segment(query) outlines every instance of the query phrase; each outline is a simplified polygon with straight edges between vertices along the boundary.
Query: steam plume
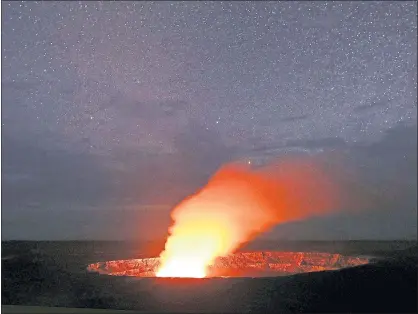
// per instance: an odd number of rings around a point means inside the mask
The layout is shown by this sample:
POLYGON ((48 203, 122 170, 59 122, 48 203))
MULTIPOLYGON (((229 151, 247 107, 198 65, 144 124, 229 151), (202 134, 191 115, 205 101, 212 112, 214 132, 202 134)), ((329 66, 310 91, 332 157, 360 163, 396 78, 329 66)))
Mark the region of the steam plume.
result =
POLYGON ((209 181, 205 187, 176 206, 171 214, 174 222, 170 228, 164 251, 160 254, 161 264, 156 276, 167 277, 205 277, 207 268, 217 257, 228 255, 253 238, 280 223, 297 220, 329 212, 337 207, 338 195, 336 186, 326 173, 325 169, 318 160, 303 158, 289 158, 267 166, 253 170, 247 166, 236 164, 229 164, 219 169, 209 181))

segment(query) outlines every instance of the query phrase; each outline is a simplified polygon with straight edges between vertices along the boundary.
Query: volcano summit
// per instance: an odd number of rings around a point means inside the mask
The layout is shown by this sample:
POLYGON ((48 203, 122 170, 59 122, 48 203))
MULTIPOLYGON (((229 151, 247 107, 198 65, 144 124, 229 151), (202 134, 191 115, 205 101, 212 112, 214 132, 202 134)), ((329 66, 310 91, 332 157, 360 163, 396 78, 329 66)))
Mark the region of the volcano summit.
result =
MULTIPOLYGON (((299 273, 329 270, 334 270, 366 264, 369 260, 363 257, 359 257, 345 256, 337 254, 310 252, 281 252, 263 251, 261 252, 245 252, 237 253, 224 257, 218 257, 213 264, 208 267, 207 277, 269 277, 289 275, 299 273)), ((88 270, 102 274, 116 276, 149 277, 156 277, 156 273, 160 265, 160 258, 145 258, 141 259, 118 260, 94 263, 89 265, 88 270)))

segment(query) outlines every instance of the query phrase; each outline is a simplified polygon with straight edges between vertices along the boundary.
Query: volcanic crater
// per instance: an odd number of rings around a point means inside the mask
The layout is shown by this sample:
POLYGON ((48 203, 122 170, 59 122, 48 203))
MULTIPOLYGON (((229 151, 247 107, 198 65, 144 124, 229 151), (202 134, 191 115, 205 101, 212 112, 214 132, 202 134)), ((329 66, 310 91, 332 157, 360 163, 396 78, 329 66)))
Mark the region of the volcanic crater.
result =
MULTIPOLYGON (((330 270, 337 270, 342 268, 358 266, 369 263, 369 259, 365 257, 346 256, 339 254, 312 252, 288 252, 266 251, 258 251, 256 252, 240 252, 224 257, 218 257, 207 270, 207 277, 269 277, 290 275, 300 273, 330 270)), ((156 277, 156 272, 160 265, 160 261, 158 257, 149 258, 122 260, 118 260, 99 262, 88 265, 87 270, 105 275, 120 276, 143 277, 156 277)))

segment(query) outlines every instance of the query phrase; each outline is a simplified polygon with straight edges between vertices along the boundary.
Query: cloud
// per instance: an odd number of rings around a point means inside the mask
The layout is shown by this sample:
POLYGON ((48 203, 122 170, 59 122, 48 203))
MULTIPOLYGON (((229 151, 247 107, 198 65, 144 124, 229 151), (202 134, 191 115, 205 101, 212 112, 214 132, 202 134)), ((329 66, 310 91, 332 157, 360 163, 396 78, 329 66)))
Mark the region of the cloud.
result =
POLYGON ((77 206, 83 204, 98 205, 102 203, 108 194, 111 180, 109 176, 96 160, 85 154, 73 153, 53 147, 47 149, 34 139, 16 139, 3 132, 2 141, 2 190, 3 194, 2 203, 3 215, 7 215, 8 211, 19 209, 35 204, 45 207, 58 207, 62 204, 77 206))
POLYGON ((57 208, 42 210, 32 210, 8 212, 7 215, 3 214, 2 221, 2 236, 4 240, 77 240, 150 240, 162 238, 165 234, 170 222, 169 210, 158 209, 146 210, 138 210, 92 209, 88 207, 78 207, 78 209, 66 210, 57 210, 57 208))
POLYGON ((208 130, 201 125, 190 120, 186 127, 181 131, 174 135, 174 142, 175 152, 168 154, 139 152, 134 150, 130 151, 124 150, 124 152, 118 155, 116 162, 124 166, 118 174, 118 179, 121 183, 118 192, 124 199, 128 198, 135 204, 159 204, 163 203, 173 205, 205 183, 207 179, 220 165, 233 159, 236 154, 235 150, 226 146, 215 133, 208 130))
POLYGON ((279 156, 286 154, 315 154, 323 152, 326 150, 330 150, 343 149, 347 147, 347 143, 342 138, 334 137, 327 138, 304 140, 292 140, 288 141, 283 144, 253 142, 250 148, 241 152, 242 158, 246 158, 251 160, 256 163, 264 163, 279 156))
MULTIPOLYGON (((417 125, 411 125, 399 124, 387 132, 381 141, 367 145, 344 145, 340 144, 345 169, 353 169, 356 173, 346 172, 347 176, 343 179, 350 183, 351 192, 355 197, 357 191, 366 197, 367 207, 354 213, 350 208, 349 200, 344 204, 346 208, 341 214, 327 217, 308 220, 276 227, 268 236, 275 238, 310 239, 382 239, 417 238, 417 125)), ((330 144, 326 141, 314 141, 317 143, 330 144)), ((329 159, 330 164, 334 159, 329 159)))
POLYGON ((347 145, 345 141, 341 138, 335 137, 330 137, 326 138, 317 139, 303 140, 293 140, 287 141, 286 146, 289 147, 302 147, 308 149, 323 148, 342 148, 346 146, 347 145))
POLYGON ((376 209, 366 213, 350 214, 342 214, 319 218, 313 218, 308 220, 290 223, 276 227, 272 232, 265 234, 262 238, 268 239, 271 238, 276 239, 299 240, 384 240, 403 239, 414 240, 417 236, 417 228, 416 219, 404 212, 397 213, 394 209, 376 209))
POLYGON ((117 111, 119 115, 132 117, 133 116, 142 119, 146 119, 154 121, 161 119, 187 114, 191 106, 187 101, 181 99, 169 98, 162 100, 155 100, 139 101, 136 96, 129 96, 128 94, 120 91, 109 92, 108 100, 101 103, 99 108, 108 110, 111 109, 117 111))
MULTIPOLYGON (((159 218, 168 217, 168 210, 148 210, 145 216, 135 212, 143 210, 144 205, 163 204, 168 209, 204 184, 209 176, 223 163, 248 155, 248 151, 227 147, 215 132, 210 131, 190 118, 186 125, 173 135, 176 152, 163 154, 127 146, 110 157, 93 156, 81 150, 71 152, 50 144, 54 142, 27 133, 11 136, 5 128, 3 135, 3 171, 2 175, 3 191, 2 205, 4 224, 8 226, 2 233, 7 237, 22 236, 28 238, 102 238, 111 237, 134 238, 144 234, 152 238, 163 234, 168 222, 159 218), (55 221, 53 229, 46 228, 51 219, 55 221)), ((293 141, 283 145, 266 145, 250 152, 257 156, 266 156, 270 158, 297 149, 310 152, 322 149, 340 152, 343 157, 345 169, 354 169, 356 173, 351 185, 370 196, 371 207, 362 212, 352 213, 346 211, 341 215, 280 226, 268 236, 296 238, 391 238, 410 237, 416 229, 416 204, 417 170, 416 148, 417 144, 416 125, 400 125, 388 131, 381 141, 367 145, 349 144, 338 138, 293 141)), ((330 163, 335 161, 329 156, 330 163)))
POLYGON ((388 99, 381 99, 375 98, 377 99, 374 99, 364 105, 360 105, 353 108, 353 112, 357 113, 361 113, 365 111, 367 111, 371 109, 375 109, 375 108, 387 106, 389 101, 388 99))

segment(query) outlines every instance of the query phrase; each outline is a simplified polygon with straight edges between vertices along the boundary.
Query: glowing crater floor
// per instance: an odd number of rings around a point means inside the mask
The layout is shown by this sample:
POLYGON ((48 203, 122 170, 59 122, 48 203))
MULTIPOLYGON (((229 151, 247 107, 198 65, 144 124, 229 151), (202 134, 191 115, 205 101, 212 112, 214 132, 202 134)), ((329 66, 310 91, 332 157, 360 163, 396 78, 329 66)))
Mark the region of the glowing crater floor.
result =
MULTIPOLYGON (((329 270, 334 270, 361 265, 368 263, 369 259, 362 257, 345 256, 337 254, 310 252, 281 252, 264 251, 260 252, 244 252, 238 253, 225 257, 220 257, 208 269, 208 277, 268 277, 289 275, 299 273, 329 270)), ((101 274, 117 276, 148 277, 155 277, 155 272, 158 268, 159 264, 159 258, 144 258, 142 259, 118 260, 102 262, 91 264, 87 267, 88 271, 97 272, 101 274)))

